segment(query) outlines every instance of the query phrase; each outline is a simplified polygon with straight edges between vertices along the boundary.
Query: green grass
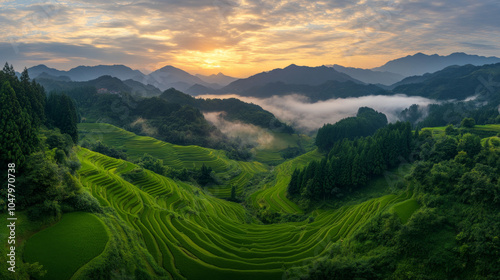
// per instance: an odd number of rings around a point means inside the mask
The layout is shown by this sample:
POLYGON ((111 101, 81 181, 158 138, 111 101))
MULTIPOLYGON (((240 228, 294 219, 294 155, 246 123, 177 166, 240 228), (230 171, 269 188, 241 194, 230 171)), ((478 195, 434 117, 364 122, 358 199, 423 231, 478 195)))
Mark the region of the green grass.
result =
POLYGON ((30 263, 39 262, 47 272, 43 279, 57 280, 70 279, 73 274, 81 267, 100 254, 108 241, 108 235, 104 226, 98 217, 92 214, 79 212, 64 214, 59 222, 53 226, 39 232, 26 241, 24 249, 24 261, 30 263))
POLYGON ((395 212, 399 217, 400 218, 402 223, 405 224, 414 212, 420 208, 420 204, 415 200, 414 199, 410 199, 393 206, 393 209, 395 212))
MULTIPOLYGON (((101 202, 114 208, 122 219, 133 228, 140 232, 146 246, 156 262, 177 279, 282 279, 285 269, 292 266, 303 265, 328 254, 328 248, 338 240, 348 238, 358 228, 371 218, 387 210, 395 204, 410 199, 411 191, 374 198, 355 205, 349 205, 333 210, 326 210, 316 214, 314 221, 308 221, 263 225, 249 220, 247 210, 241 205, 216 198, 191 185, 164 177, 149 171, 144 172, 129 182, 123 180, 121 175, 133 169, 134 165, 128 162, 107 157, 85 149, 80 149, 78 155, 83 165, 79 172, 82 184, 101 202)), ((279 209, 289 209, 300 212, 300 208, 286 200, 286 183, 293 167, 303 165, 320 156, 319 152, 314 151, 276 167, 276 179, 267 185, 266 192, 260 192, 261 198, 279 209)))

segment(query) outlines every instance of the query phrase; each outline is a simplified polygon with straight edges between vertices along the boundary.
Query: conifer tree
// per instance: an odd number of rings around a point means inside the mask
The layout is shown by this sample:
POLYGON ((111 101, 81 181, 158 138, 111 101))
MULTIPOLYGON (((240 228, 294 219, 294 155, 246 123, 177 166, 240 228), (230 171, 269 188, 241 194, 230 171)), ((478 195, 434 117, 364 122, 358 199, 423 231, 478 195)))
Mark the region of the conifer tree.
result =
POLYGON ((5 81, 2 85, 0 91, 0 159, 5 162, 12 162, 21 165, 25 158, 23 148, 22 150, 23 142, 21 136, 19 124, 22 123, 20 119, 22 116, 20 106, 15 93, 9 82, 5 81))

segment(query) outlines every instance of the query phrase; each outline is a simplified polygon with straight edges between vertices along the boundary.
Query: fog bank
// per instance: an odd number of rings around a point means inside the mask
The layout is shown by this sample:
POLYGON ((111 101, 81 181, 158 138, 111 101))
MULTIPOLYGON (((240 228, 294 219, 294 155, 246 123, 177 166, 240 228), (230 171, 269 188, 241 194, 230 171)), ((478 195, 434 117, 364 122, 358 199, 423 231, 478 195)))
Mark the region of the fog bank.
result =
POLYGON ((236 98, 249 103, 253 103, 272 113, 279 119, 304 132, 311 132, 316 130, 321 127, 326 123, 334 123, 346 117, 354 116, 359 108, 364 106, 372 108, 387 115, 389 122, 394 122, 398 120, 398 114, 403 110, 414 104, 418 104, 421 108, 434 103, 440 103, 435 100, 429 99, 423 97, 400 95, 385 96, 381 95, 374 95, 352 98, 343 98, 333 99, 311 103, 308 98, 302 95, 295 94, 283 96, 276 96, 265 98, 248 97, 230 94, 226 95, 201 95, 196 97, 201 98, 217 98, 221 99, 232 98, 236 98))
POLYGON ((230 138, 234 139, 238 138, 240 143, 244 145, 249 145, 256 146, 264 148, 268 146, 273 142, 274 138, 267 130, 257 126, 251 124, 247 124, 239 122, 233 122, 226 120, 222 117, 226 112, 203 112, 204 116, 206 120, 210 122, 214 125, 223 133, 230 138))

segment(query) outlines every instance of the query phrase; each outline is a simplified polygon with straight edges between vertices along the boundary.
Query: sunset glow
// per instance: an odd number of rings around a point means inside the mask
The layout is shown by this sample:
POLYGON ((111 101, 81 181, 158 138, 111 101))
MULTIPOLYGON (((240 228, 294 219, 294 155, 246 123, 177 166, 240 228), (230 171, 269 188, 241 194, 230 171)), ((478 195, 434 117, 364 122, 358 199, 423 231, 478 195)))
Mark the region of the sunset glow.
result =
POLYGON ((401 0, 373 1, 255 1, 251 0, 157 1, 62 1, 52 0, 47 1, 1 1, 0 6, 0 21, 2 25, 0 47, 2 59, 11 62, 18 68, 42 64, 63 69, 68 69, 79 65, 122 64, 149 72, 169 64, 193 73, 209 74, 223 72, 229 75, 241 77, 278 67, 284 67, 292 63, 311 66, 330 64, 368 68, 379 66, 389 60, 418 52, 446 54, 459 51, 488 56, 497 54, 500 35, 497 16, 487 16, 500 13, 500 9, 495 0, 472 4, 462 1, 405 1, 401 0))

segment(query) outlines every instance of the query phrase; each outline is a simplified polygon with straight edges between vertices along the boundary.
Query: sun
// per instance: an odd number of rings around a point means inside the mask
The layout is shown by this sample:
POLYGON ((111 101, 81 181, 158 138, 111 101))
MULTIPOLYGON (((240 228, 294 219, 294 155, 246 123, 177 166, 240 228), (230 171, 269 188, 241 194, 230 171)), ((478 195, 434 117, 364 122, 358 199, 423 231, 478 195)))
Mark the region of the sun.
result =
POLYGON ((224 49, 216 49, 209 51, 187 51, 182 54, 177 56, 177 59, 183 62, 184 65, 189 64, 189 68, 195 68, 209 70, 219 69, 226 68, 231 65, 233 65, 237 59, 237 55, 233 51, 224 49))

